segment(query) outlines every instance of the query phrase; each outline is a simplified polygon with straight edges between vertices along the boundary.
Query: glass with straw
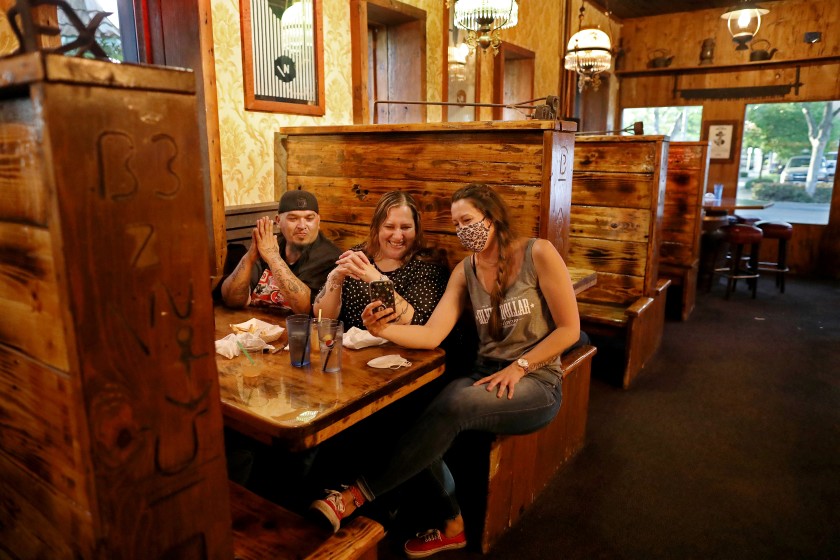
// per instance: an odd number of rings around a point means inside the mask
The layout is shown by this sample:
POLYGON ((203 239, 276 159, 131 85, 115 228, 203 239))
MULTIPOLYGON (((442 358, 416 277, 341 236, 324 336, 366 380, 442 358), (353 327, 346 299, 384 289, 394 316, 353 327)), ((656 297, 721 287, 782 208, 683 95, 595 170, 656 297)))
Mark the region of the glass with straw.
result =
POLYGON ((341 369, 341 360, 343 341, 343 322, 335 319, 320 319, 318 322, 318 340, 320 348, 320 353, 321 371, 329 373, 339 372, 341 369))

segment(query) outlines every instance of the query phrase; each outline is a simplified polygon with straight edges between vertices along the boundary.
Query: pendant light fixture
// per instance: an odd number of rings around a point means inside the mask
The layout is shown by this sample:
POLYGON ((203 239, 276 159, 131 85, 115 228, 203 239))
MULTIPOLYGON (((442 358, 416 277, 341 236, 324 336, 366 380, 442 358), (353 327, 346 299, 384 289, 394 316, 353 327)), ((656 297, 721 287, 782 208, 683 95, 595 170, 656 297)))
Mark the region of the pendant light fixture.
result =
POLYGON ((762 8, 751 0, 740 0, 723 14, 721 18, 727 20, 727 26, 730 34, 737 45, 736 50, 748 50, 747 43, 753 39, 760 27, 761 21, 761 17, 769 12, 769 10, 762 8))
POLYGON ((579 75, 578 84, 578 89, 581 93, 589 85, 595 90, 599 89, 601 78, 601 73, 608 71, 611 67, 612 60, 611 41, 607 33, 597 28, 583 28, 582 24, 586 5, 581 4, 579 15, 579 31, 572 36, 568 43, 564 64, 565 69, 574 71, 579 75))
MULTIPOLYGON (((501 42, 499 30, 514 27, 518 22, 518 0, 455 0, 454 7, 454 23, 456 28, 468 31, 466 42, 472 50, 479 46, 482 50, 493 49, 493 55, 497 54, 501 42)), ((447 0, 447 6, 450 6, 450 0, 447 0)))

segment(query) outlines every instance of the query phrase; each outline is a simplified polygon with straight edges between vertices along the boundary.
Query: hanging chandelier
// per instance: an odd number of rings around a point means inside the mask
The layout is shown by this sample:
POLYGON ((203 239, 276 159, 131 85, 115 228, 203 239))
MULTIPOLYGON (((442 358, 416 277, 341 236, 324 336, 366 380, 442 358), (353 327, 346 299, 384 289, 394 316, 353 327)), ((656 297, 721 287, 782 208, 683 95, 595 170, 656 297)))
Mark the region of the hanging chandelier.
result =
POLYGON ((769 10, 762 8, 751 0, 741 0, 721 15, 721 19, 726 19, 729 32, 737 46, 735 50, 747 50, 747 43, 751 41, 760 28, 761 21, 761 17, 769 12, 769 10))
POLYGON ((579 31, 572 36, 568 43, 564 61, 565 69, 575 71, 579 76, 578 89, 581 93, 586 87, 591 85, 594 90, 598 90, 601 82, 601 73, 608 71, 611 67, 612 59, 611 42, 609 36, 603 31, 597 28, 582 29, 582 24, 585 8, 582 3, 579 14, 579 31))
MULTIPOLYGON (((518 0, 455 0, 454 9, 454 23, 456 28, 468 31, 466 42, 472 50, 479 46, 482 50, 493 49, 493 55, 497 54, 501 42, 499 30, 514 27, 518 22, 518 0)), ((446 5, 450 6, 450 1, 448 0, 446 5)))

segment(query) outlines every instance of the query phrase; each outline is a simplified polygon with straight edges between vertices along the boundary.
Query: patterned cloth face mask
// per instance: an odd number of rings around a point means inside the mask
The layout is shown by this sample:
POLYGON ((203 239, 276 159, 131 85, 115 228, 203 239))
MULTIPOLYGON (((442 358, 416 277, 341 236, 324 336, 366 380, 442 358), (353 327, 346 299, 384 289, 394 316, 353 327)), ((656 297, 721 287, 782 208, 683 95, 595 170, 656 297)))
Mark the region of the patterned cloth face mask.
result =
POLYGON ((464 248, 475 253, 481 252, 484 248, 488 240, 490 228, 484 225, 484 219, 480 221, 463 227, 456 226, 456 234, 464 248))

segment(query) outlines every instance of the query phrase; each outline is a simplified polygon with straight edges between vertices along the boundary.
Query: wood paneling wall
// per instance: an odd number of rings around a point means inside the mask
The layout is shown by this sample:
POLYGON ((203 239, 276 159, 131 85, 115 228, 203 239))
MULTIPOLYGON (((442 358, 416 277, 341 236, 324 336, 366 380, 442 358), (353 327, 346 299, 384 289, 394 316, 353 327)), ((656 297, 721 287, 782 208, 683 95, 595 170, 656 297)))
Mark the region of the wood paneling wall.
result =
POLYGON ((519 235, 549 239, 565 258, 569 245, 569 219, 574 141, 574 123, 530 120, 513 122, 288 128, 278 131, 275 140, 276 184, 282 192, 301 188, 317 194, 322 217, 321 228, 338 246, 346 249, 366 238, 374 209, 381 195, 388 191, 403 190, 413 194, 421 208, 424 232, 430 246, 446 249, 451 267, 468 254, 454 236, 450 212, 450 197, 455 190, 469 183, 480 182, 493 186, 507 202, 514 231, 519 235))
MULTIPOLYGON (((756 39, 767 39, 778 51, 769 63, 749 62, 749 51, 736 51, 718 9, 625 20, 621 34, 625 51, 618 76, 620 80, 619 108, 676 105, 703 105, 703 120, 731 120, 742 122, 747 104, 840 99, 840 35, 836 31, 840 25, 840 4, 832 0, 783 0, 766 5, 770 11, 765 17, 756 39), (684 100, 674 90, 792 84, 797 80, 797 67, 802 87, 783 96, 709 100, 684 100), (648 69, 647 65, 652 49, 667 48, 674 57, 671 66, 665 69, 648 69), (698 66, 702 40, 710 37, 716 40, 713 66, 698 66), (822 41, 814 44, 803 43, 805 31, 822 31, 822 41)), ((840 260, 840 256, 828 258, 820 252, 828 250, 822 238, 825 233, 834 231, 840 221, 840 198, 834 196, 829 227, 796 225, 788 259, 792 270, 801 273, 836 273, 828 263, 840 260)), ((722 182, 726 185, 724 196, 734 196, 739 172, 739 160, 729 163, 711 162, 708 182, 722 182)), ((740 127, 736 149, 740 152, 740 127)), ((620 109, 615 116, 617 125, 620 119, 620 109)))

